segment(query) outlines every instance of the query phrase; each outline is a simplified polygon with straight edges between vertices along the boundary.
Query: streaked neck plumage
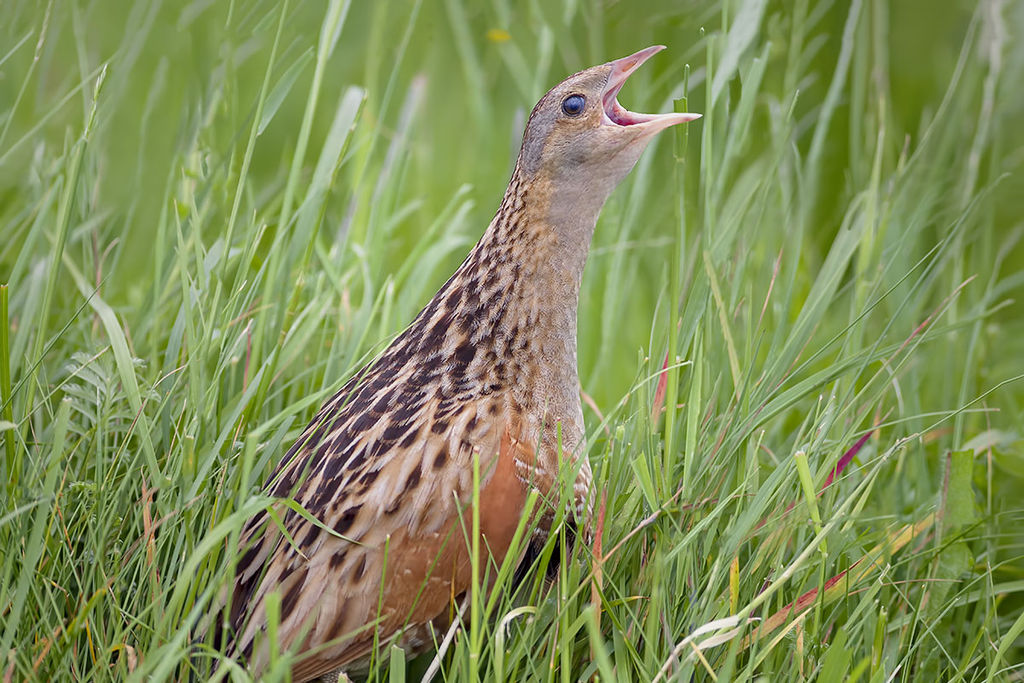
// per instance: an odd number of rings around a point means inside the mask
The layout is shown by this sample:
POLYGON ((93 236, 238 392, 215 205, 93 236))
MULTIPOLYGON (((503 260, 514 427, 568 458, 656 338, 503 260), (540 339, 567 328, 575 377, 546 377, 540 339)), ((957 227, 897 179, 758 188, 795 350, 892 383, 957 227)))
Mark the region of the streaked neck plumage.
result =
MULTIPOLYGON (((574 448, 584 437, 577 368, 577 313, 580 285, 598 213, 612 187, 579 184, 541 177, 527 178, 517 165, 497 214, 467 259, 419 316, 448 324, 437 362, 446 363, 448 354, 468 344, 474 352, 463 373, 479 392, 505 391, 522 412, 535 439, 543 423, 561 422, 564 436, 574 448)), ((451 389, 456 390, 457 378, 453 375, 451 389)))

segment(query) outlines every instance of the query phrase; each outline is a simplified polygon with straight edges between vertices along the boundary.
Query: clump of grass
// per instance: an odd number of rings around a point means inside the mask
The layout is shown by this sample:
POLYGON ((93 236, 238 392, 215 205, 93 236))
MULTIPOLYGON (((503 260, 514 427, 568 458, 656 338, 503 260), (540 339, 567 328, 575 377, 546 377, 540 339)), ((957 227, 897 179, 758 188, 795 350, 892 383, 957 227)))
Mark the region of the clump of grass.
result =
MULTIPOLYGON (((416 313, 480 234, 501 194, 528 106, 563 74, 660 41, 673 47, 635 76, 625 96, 635 109, 701 111, 705 117, 649 151, 602 215, 581 297, 580 358, 598 500, 596 546, 569 550, 564 534, 554 535, 547 553, 571 554, 551 587, 535 571, 518 594, 496 591, 451 632, 442 657, 405 664, 397 649, 382 654, 370 677, 401 681, 430 669, 445 680, 748 680, 760 677, 832 680, 1017 680, 1024 655, 1024 476, 1020 238, 1021 92, 1020 6, 985 0, 971 12, 864 0, 771 6, 759 0, 635 8, 597 3, 521 8, 499 1, 482 10, 467 3, 129 3, 112 0, 88 6, 14 2, 0 35, 0 427, 4 497, 0 520, 0 661, 6 680, 174 678, 215 655, 190 643, 231 571, 239 527, 267 502, 258 486, 318 405, 416 313)), ((284 680, 289 653, 280 652, 268 680, 284 680)))

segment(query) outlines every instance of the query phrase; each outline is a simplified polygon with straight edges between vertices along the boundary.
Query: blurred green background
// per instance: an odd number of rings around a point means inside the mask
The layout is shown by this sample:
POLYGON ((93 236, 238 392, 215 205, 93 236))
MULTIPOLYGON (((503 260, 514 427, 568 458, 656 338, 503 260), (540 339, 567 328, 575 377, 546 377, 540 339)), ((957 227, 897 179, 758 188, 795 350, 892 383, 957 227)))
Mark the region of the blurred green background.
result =
MULTIPOLYGON (((893 530, 920 523, 929 533, 886 560, 884 577, 831 600, 798 637, 708 651, 722 678, 859 670, 872 680, 1009 677, 1004 662, 1020 661, 1024 606, 1024 245, 1024 1, 892 0, 560 1, 65 1, 5 0, 0 7, 0 282, 10 300, 0 345, 4 499, 0 517, 0 551, 0 656, 17 678, 165 676, 188 658, 195 625, 229 570, 233 549, 224 533, 260 504, 260 483, 322 400, 415 315, 462 260, 499 205, 531 106, 565 75, 657 43, 668 46, 630 79, 619 99, 633 111, 670 111, 680 99, 705 118, 658 138, 606 206, 598 225, 580 301, 580 378, 596 409, 585 408, 597 481, 609 498, 605 542, 623 549, 604 569, 603 631, 565 631, 589 606, 590 595, 539 596, 535 616, 511 635, 508 653, 484 652, 527 677, 553 676, 556 654, 563 679, 590 678, 594 647, 608 647, 618 669, 646 681, 675 656, 675 641, 699 625, 745 610, 765 616, 892 543, 893 530), (804 452, 819 488, 852 442, 871 437, 842 478, 820 498, 830 550, 810 553, 820 541, 803 505, 793 452, 804 452), (679 356, 659 397, 655 374, 673 353, 679 356)), ((466 640, 460 634, 447 663, 453 680, 466 662, 466 640)), ((580 587, 592 578, 583 561, 565 564, 580 587)))
MULTIPOLYGON (((720 30, 730 12, 711 2, 462 2, 429 0, 422 2, 352 2, 324 77, 309 144, 314 151, 327 134, 333 109, 346 86, 361 85, 369 94, 358 125, 375 133, 359 139, 329 201, 322 234, 368 224, 373 184, 397 135, 409 153, 390 202, 397 207, 415 204, 383 243, 377 267, 386 270, 399 262, 463 184, 474 207, 451 231, 466 238, 429 277, 415 306, 400 311, 408 318, 455 266, 484 228, 500 201, 530 108, 546 89, 569 73, 659 43, 669 47, 633 78, 620 99, 636 111, 665 111, 679 91, 682 65, 691 64, 691 109, 701 111, 706 32, 720 30), (422 90, 410 89, 420 75, 422 90)), ((5 115, 0 172, 0 210, 11 211, 23 200, 26 184, 46 175, 45 163, 87 112, 97 68, 110 63, 91 149, 100 171, 86 198, 104 236, 121 243, 105 266, 108 300, 116 306, 142 306, 139 280, 146 277, 146 259, 137 257, 151 247, 166 187, 182 180, 174 175, 181 146, 205 125, 199 158, 187 164, 199 168, 223 165, 241 148, 264 74, 278 14, 276 2, 139 2, 104 0, 51 5, 34 2, 5 2, 0 97, 5 115), (46 39, 36 53, 37 30, 46 22, 46 39), (34 72, 23 93, 22 75, 34 72)), ((967 30, 988 31, 980 22, 971 29, 976 3, 967 0, 876 2, 867 2, 854 39, 868 44, 879 29, 888 55, 873 48, 856 52, 855 60, 880 60, 887 70, 867 71, 871 89, 892 100, 886 143, 904 138, 912 148, 937 110, 954 73, 967 30), (885 13, 884 21, 872 21, 868 14, 885 13)), ((641 275, 627 282, 636 317, 616 326, 610 355, 630 359, 590 389, 604 401, 618 398, 633 378, 635 349, 648 346, 650 312, 667 276, 663 247, 671 235, 672 183, 669 144, 658 145, 653 192, 628 244, 616 244, 618 233, 598 229, 592 263, 622 249, 631 250, 641 275)), ((784 116, 789 102, 766 102, 771 93, 798 86, 794 115, 801 130, 809 130, 829 88, 850 3, 812 2, 804 78, 797 84, 783 84, 792 19, 792 2, 769 2, 755 31, 768 56, 763 102, 753 121, 752 147, 770 147, 771 116, 784 116)), ((325 10, 324 3, 298 0, 289 5, 274 76, 292 84, 275 91, 277 111, 259 137, 250 172, 255 203, 280 191, 286 178, 313 74, 312 54, 325 10)), ((999 234, 1013 229, 1024 213, 1024 194, 1019 176, 1024 129, 1024 93, 1006 85, 1023 72, 1021 49, 1011 49, 1023 12, 1020 3, 991 3, 1008 35, 998 38, 1002 75, 992 133, 1001 157, 979 159, 978 186, 1003 173, 1017 173, 996 186, 992 223, 999 234)), ((848 95, 842 94, 824 146, 812 239, 803 245, 809 265, 819 261, 837 230, 848 201, 870 171, 859 148, 853 158, 848 95)), ((594 345, 581 344, 582 378, 598 364, 594 345)), ((11 269, 18 252, 10 244, 0 251, 0 274, 11 269)), ((998 320, 1016 325, 1024 308, 1019 303, 998 313, 998 320)), ((982 36, 974 49, 984 52, 997 36, 982 36)), ((581 325, 596 320, 584 301, 581 325)), ((806 154, 809 133, 793 141, 806 154)), ((862 131, 863 149, 871 151, 874 141, 862 131)), ((970 145, 972 132, 966 129, 957 144, 970 145)), ((699 136, 691 136, 691 154, 699 154, 699 136)), ((1017 245, 1012 258, 1024 262, 1024 250, 1017 245)), ((887 152, 891 164, 899 147, 893 142, 887 152)))

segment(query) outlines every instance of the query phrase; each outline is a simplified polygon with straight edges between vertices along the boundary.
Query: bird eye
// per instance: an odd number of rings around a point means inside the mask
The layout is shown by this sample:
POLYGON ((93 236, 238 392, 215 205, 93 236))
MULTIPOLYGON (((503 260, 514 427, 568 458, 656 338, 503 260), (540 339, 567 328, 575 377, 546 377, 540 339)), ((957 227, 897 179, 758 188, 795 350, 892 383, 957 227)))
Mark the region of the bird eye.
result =
POLYGON ((582 113, 585 106, 585 98, 580 95, 570 95, 563 100, 562 107, 564 113, 569 116, 575 117, 582 113))

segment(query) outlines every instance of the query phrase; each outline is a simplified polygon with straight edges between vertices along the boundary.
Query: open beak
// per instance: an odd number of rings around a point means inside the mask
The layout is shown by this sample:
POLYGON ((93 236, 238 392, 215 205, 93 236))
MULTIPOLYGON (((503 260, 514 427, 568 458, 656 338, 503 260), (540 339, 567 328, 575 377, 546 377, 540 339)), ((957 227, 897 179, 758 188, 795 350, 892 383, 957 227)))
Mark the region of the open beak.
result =
POLYGON ((608 125, 627 126, 636 126, 645 133, 653 134, 670 126, 695 120, 701 117, 701 114, 689 113, 648 114, 631 112, 621 106, 617 100, 617 95, 628 77, 648 59, 656 53, 664 49, 664 45, 654 45, 626 57, 609 62, 611 69, 602 98, 604 113, 604 123, 608 125))

